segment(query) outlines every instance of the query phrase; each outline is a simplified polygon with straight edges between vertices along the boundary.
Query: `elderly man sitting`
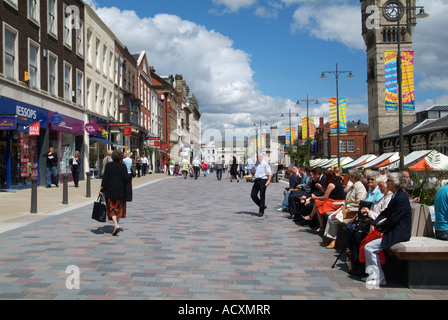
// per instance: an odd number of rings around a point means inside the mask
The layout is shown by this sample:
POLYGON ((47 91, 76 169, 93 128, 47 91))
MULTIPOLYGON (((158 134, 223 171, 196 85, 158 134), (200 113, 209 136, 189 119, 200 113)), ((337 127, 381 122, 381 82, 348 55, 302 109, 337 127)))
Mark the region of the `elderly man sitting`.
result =
POLYGON ((301 181, 298 168, 296 166, 292 166, 290 170, 289 181, 289 187, 285 188, 284 195, 284 199, 280 208, 276 210, 282 212, 287 212, 289 204, 288 200, 292 190, 296 189, 297 187, 301 182, 301 181))

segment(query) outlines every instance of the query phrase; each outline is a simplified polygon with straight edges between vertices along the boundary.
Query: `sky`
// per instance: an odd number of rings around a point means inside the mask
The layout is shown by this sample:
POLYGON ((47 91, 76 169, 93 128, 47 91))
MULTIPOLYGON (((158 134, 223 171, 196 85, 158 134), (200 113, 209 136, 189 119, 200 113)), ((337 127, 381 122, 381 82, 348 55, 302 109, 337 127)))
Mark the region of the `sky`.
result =
MULTIPOLYGON (((299 118, 307 116, 306 102, 296 105, 297 100, 318 100, 319 104, 310 101, 308 112, 318 125, 320 116, 329 121, 329 98, 336 96, 336 77, 330 73, 326 79, 320 79, 322 72, 339 70, 352 72, 355 78, 348 78, 342 73, 339 78, 339 96, 347 99, 347 121, 362 121, 368 123, 367 76, 365 45, 361 33, 361 9, 359 0, 166 0, 86 0, 131 53, 146 51, 149 65, 154 66, 158 75, 181 74, 199 103, 202 132, 213 130, 248 133, 256 127, 278 126, 280 135, 289 124, 290 114, 292 126, 299 124, 299 118)), ((448 29, 448 0, 417 0, 417 6, 423 6, 430 17, 418 20, 414 34, 416 110, 421 111, 435 104, 448 104, 448 33, 439 31, 448 29)))

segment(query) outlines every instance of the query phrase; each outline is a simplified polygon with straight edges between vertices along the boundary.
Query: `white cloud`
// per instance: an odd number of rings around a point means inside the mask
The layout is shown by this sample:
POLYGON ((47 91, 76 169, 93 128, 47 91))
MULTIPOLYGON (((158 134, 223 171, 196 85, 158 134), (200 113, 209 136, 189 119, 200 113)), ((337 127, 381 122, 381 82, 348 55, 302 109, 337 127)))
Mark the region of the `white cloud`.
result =
POLYGON ((293 16, 293 22, 291 26, 292 33, 299 32, 308 33, 315 38, 324 40, 341 42, 348 47, 354 49, 364 49, 364 43, 360 33, 361 28, 360 9, 359 5, 334 4, 322 6, 313 4, 301 5, 295 12, 293 16))

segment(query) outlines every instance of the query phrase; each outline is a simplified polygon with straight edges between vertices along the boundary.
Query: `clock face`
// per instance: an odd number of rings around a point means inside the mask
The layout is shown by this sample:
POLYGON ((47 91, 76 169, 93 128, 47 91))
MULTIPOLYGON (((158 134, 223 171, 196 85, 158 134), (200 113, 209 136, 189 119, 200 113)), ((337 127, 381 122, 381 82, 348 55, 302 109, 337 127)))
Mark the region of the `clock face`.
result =
POLYGON ((394 1, 387 3, 384 9, 385 11, 386 17, 390 20, 398 20, 401 14, 401 3, 394 1))

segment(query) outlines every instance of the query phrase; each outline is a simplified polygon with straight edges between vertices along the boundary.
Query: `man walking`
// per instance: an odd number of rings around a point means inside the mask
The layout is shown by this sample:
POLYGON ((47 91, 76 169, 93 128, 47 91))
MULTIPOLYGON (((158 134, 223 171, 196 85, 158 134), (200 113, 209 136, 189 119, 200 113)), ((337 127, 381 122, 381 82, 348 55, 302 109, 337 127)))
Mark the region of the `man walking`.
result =
POLYGON ((57 155, 54 151, 54 147, 50 146, 52 147, 49 147, 49 152, 44 156, 47 158, 46 163, 46 172, 47 188, 51 188, 51 176, 53 173, 53 175, 55 182, 56 187, 58 187, 58 182, 57 169, 58 159, 57 155))
POLYGON ((263 153, 258 153, 257 157, 257 161, 252 171, 252 175, 254 183, 251 193, 251 197, 253 201, 257 204, 259 208, 259 212, 258 216, 261 217, 264 215, 264 211, 267 207, 265 205, 265 197, 266 189, 270 184, 273 175, 270 166, 267 162, 263 161, 263 153), (258 198, 258 193, 261 195, 258 198))

